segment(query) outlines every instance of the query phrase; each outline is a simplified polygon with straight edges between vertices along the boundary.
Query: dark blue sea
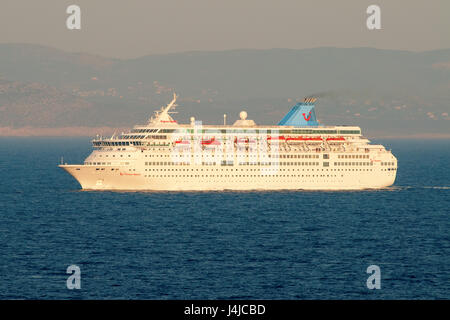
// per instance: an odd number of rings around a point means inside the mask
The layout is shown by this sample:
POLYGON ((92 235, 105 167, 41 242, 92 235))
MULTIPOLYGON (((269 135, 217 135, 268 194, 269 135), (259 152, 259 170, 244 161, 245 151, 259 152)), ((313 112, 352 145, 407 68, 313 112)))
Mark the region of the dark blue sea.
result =
POLYGON ((394 186, 378 191, 332 192, 100 192, 81 191, 77 182, 57 166, 62 155, 67 163, 80 163, 91 151, 89 138, 0 138, 0 299, 450 299, 450 140, 427 141, 388 140, 378 141, 392 149, 399 162, 398 176, 394 186), (81 289, 69 290, 66 285, 68 265, 78 265, 81 271, 81 289), (381 289, 369 290, 366 285, 369 265, 379 265, 381 289))

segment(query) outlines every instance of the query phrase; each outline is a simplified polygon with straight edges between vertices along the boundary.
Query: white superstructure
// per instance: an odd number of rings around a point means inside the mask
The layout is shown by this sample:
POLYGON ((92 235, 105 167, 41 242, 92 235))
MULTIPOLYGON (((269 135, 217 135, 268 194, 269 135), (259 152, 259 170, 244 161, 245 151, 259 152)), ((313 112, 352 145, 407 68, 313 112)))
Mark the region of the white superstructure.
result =
POLYGON ((135 126, 130 132, 108 138, 97 138, 92 141, 94 150, 86 159, 84 164, 75 165, 63 164, 59 165, 78 181, 83 189, 94 190, 269 190, 287 189, 338 190, 381 188, 392 185, 396 177, 397 161, 393 154, 381 145, 372 145, 362 136, 359 126, 322 126, 316 122, 314 108, 315 99, 310 98, 295 106, 282 121, 282 125, 256 125, 254 121, 247 119, 246 111, 240 112, 240 118, 232 125, 205 125, 191 117, 189 124, 179 124, 169 115, 178 97, 174 94, 173 100, 154 115, 146 125, 135 126), (307 125, 288 125, 303 123, 307 125))

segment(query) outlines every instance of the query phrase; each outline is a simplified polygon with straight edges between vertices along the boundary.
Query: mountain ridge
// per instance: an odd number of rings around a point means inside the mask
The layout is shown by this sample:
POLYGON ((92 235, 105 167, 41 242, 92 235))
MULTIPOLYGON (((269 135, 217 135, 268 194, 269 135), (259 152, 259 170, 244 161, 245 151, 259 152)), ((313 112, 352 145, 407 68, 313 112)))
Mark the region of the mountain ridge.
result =
POLYGON ((167 103, 174 90, 180 95, 179 120, 187 119, 192 115, 207 122, 220 123, 224 112, 236 117, 243 108, 259 123, 276 124, 295 102, 305 96, 320 95, 318 113, 324 123, 331 124, 342 121, 347 124, 357 124, 373 132, 386 130, 391 134, 406 134, 411 128, 424 134, 449 134, 448 112, 450 108, 450 49, 444 49, 420 52, 377 49, 365 47, 349 48, 323 47, 297 50, 286 48, 260 49, 238 49, 222 51, 190 51, 177 53, 149 55, 131 59, 115 59, 82 53, 73 53, 54 48, 29 44, 0 44, 0 79, 15 83, 24 90, 21 97, 12 88, 0 93, 0 127, 20 128, 95 127, 128 127, 146 121, 154 110, 167 103), (30 83, 40 83, 42 92, 32 94, 24 89, 30 87, 30 83), (46 106, 46 100, 54 102, 46 106))

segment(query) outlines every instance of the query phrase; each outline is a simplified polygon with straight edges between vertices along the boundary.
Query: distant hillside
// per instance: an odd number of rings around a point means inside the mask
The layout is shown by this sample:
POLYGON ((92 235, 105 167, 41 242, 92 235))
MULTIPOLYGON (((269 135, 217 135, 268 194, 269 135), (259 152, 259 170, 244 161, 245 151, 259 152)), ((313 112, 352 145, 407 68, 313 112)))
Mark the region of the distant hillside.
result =
POLYGON ((154 110, 168 101, 173 90, 180 94, 177 119, 185 123, 191 115, 208 122, 220 123, 224 112, 228 114, 231 122, 244 107, 250 116, 260 123, 277 123, 296 100, 313 94, 319 97, 317 114, 324 124, 359 124, 366 132, 395 134, 424 133, 450 133, 450 50, 415 52, 383 50, 368 48, 320 48, 300 50, 283 49, 261 50, 235 50, 219 52, 192 52, 149 56, 128 60, 111 59, 80 53, 69 53, 41 46, 18 44, 0 44, 0 75, 1 81, 0 106, 0 126, 19 127, 103 126, 122 127, 145 122, 154 110))
POLYGON ((0 125, 4 126, 19 127, 32 125, 38 127, 46 127, 51 124, 68 125, 81 114, 88 114, 93 105, 89 102, 70 94, 68 94, 54 87, 36 82, 23 83, 0 80, 0 125))

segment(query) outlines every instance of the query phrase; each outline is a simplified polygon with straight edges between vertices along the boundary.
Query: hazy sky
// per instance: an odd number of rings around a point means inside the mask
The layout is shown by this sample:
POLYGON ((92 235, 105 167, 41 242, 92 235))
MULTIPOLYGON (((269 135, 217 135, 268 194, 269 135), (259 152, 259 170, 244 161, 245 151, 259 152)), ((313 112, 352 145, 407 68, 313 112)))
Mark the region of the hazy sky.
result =
POLYGON ((349 47, 367 46, 376 48, 421 51, 444 48, 450 48, 450 0, 342 0, 338 1, 310 0, 126 0, 119 1, 107 0, 1 0, 0 19, 0 43, 33 43, 51 46, 69 51, 94 53, 109 57, 130 58, 151 54, 197 50, 222 50, 244 48, 292 48, 297 49, 324 46, 349 47), (371 3, 381 6, 381 20, 382 30, 369 31, 366 26, 366 9, 371 3), (66 25, 66 7, 74 3, 81 7, 81 30, 67 30, 66 25))

